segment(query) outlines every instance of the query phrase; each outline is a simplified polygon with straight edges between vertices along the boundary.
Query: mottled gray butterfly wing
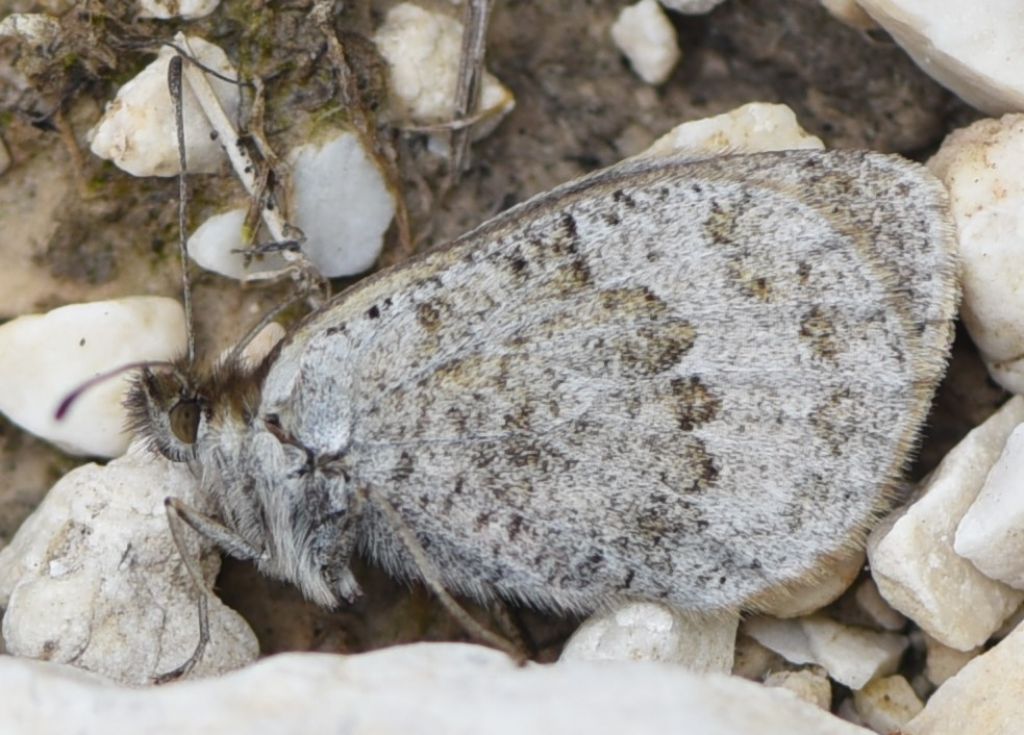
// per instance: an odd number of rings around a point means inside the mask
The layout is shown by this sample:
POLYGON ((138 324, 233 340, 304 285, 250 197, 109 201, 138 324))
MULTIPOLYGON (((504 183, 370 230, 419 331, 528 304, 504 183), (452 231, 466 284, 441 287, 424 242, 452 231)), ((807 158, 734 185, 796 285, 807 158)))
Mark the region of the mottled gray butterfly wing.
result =
MULTIPOLYGON (((359 284, 290 335, 264 385, 263 408, 283 414, 302 445, 344 459, 352 482, 387 497, 440 568, 447 587, 483 597, 496 593, 552 608, 583 610, 617 598, 661 599, 683 609, 712 610, 751 606, 806 576, 825 558, 858 541, 899 476, 945 363, 957 297, 953 234, 941 186, 922 167, 900 159, 870 153, 797 151, 692 161, 658 160, 629 163, 555 190, 507 212, 440 251, 359 284)), ((387 524, 370 511, 365 550, 402 575, 412 567, 387 524)))

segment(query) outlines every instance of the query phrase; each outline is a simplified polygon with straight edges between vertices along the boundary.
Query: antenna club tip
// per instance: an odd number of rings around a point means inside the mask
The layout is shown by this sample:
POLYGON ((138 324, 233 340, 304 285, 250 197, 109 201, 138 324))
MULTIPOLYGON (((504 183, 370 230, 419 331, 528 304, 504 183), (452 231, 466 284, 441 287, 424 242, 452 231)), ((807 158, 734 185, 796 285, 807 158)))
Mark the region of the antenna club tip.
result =
POLYGON ((64 419, 73 401, 74 397, 73 395, 64 398, 59 405, 54 413, 54 420, 60 421, 64 419))

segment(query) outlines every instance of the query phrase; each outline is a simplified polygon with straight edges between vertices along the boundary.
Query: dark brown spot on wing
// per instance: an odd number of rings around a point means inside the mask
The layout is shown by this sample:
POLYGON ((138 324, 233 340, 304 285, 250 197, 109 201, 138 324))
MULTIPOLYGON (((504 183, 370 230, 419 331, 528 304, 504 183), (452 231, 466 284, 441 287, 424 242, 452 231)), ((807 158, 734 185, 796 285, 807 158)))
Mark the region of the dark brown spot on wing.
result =
POLYGON ((559 267, 548 283, 548 287, 553 291, 559 294, 567 294, 585 289, 591 284, 591 271, 586 259, 581 256, 577 255, 567 260, 563 266, 559 267))
POLYGON ((508 539, 509 542, 514 542, 517 537, 520 533, 522 529, 524 520, 522 515, 515 513, 510 518, 507 529, 508 539))
POLYGON ((567 212, 562 215, 562 224, 569 238, 574 239, 578 238, 578 232, 576 220, 570 213, 567 212))
POLYGON ((713 395, 699 376, 691 376, 687 378, 679 378, 671 381, 671 390, 676 401, 675 410, 679 426, 683 431, 691 431, 715 418, 721 405, 719 399, 713 395))
POLYGON ((734 240, 737 228, 736 213, 733 209, 726 209, 716 202, 712 202, 710 206, 710 212, 704 223, 704 229, 712 243, 716 245, 722 245, 731 244, 734 240))
POLYGON ((841 456, 847 444, 847 436, 862 427, 857 426, 858 405, 849 388, 834 390, 824 402, 819 405, 809 417, 816 434, 826 445, 833 456, 841 456))
POLYGON ((839 345, 837 338, 835 326, 831 318, 819 307, 815 306, 806 312, 800 324, 800 337, 808 343, 815 354, 824 359, 834 361, 839 351, 839 345))
POLYGON ((773 294, 773 290, 766 277, 760 276, 753 278, 750 282, 743 284, 751 295, 761 300, 766 301, 770 300, 773 294))
POLYGON ((412 456, 409 452, 403 451, 400 455, 398 463, 393 468, 391 474, 391 480, 397 484, 407 481, 414 474, 414 461, 412 456))
POLYGON ((663 318, 671 313, 666 303, 652 291, 645 287, 613 289, 600 291, 597 295, 599 305, 602 309, 624 316, 642 315, 653 321, 663 318))
POLYGON ((690 469, 693 479, 688 487, 679 488, 680 491, 691 493, 702 493, 715 484, 719 475, 719 469, 713 457, 709 452, 705 443, 699 440, 684 443, 680 448, 680 455, 682 459, 690 469))
POLYGON ((495 516, 495 511, 491 510, 490 510, 479 513, 476 517, 474 523, 474 529, 476 532, 480 532, 490 524, 491 520, 495 516))
POLYGON ((427 331, 432 333, 437 331, 442 326, 441 311, 441 304, 434 301, 427 301, 420 304, 417 308, 417 319, 420 325, 427 331))
POLYGON ((634 208, 636 205, 636 200, 623 190, 620 189, 613 192, 613 197, 614 201, 628 208, 634 208))
POLYGON ((748 298, 752 298, 765 302, 771 301, 774 295, 774 290, 769 280, 765 276, 758 273, 753 270, 749 261, 743 258, 736 258, 729 261, 726 266, 730 282, 741 293, 748 298))
POLYGON ((677 320, 657 327, 641 327, 631 334, 621 334, 606 341, 605 364, 614 372, 624 377, 645 377, 652 376, 671 370, 692 347, 696 336, 696 329, 686 321, 677 320))

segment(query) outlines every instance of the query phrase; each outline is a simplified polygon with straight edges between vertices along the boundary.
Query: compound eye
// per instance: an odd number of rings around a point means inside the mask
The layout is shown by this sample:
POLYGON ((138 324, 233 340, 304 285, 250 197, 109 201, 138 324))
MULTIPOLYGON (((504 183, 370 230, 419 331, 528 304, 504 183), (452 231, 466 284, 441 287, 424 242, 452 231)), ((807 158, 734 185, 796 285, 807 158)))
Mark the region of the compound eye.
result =
POLYGON ((197 402, 192 400, 181 400, 169 411, 169 421, 171 430, 177 439, 186 444, 193 444, 196 439, 200 414, 200 410, 197 402))

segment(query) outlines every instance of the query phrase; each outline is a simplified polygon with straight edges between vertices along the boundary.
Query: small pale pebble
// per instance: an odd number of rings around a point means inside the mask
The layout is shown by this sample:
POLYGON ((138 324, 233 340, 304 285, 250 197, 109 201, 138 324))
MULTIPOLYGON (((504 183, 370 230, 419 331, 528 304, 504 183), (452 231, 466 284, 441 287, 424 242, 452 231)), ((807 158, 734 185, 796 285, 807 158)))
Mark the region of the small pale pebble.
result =
POLYGON ((950 193, 951 210, 957 223, 963 298, 960 316, 994 379, 1013 393, 1024 393, 1024 311, 1024 291, 1019 287, 1024 275, 1024 182, 1020 175, 1024 162, 1024 114, 978 121, 949 135, 927 165, 943 181, 950 193))
MULTIPOLYGON (((185 661, 195 648, 199 631, 194 588, 182 565, 167 524, 163 498, 172 495, 207 513, 195 479, 185 465, 170 463, 139 442, 126 455, 103 466, 88 463, 67 474, 49 491, 40 507, 24 522, 9 545, 0 552, 0 607, 5 608, 2 629, 6 650, 11 654, 68 663, 106 675, 124 684, 143 685, 185 661)), ((210 596, 211 643, 193 675, 200 676, 221 673, 253 661, 259 652, 256 638, 241 617, 210 596)), ((220 558, 207 547, 203 552, 206 584, 213 584, 220 558)), ((195 533, 186 535, 189 552, 198 560, 201 554, 195 533)))
POLYGON ((726 615, 704 618, 684 614, 662 604, 649 602, 632 602, 607 612, 597 613, 582 624, 565 645, 559 661, 624 660, 673 663, 693 671, 705 673, 729 673, 733 667, 738 615, 726 615))
POLYGON ((988 577, 999 580, 1017 589, 1024 589, 1024 494, 1020 491, 1024 480, 1024 423, 1011 433, 998 459, 991 469, 977 498, 962 519, 957 529, 954 546, 956 552, 969 560, 988 577))
POLYGON ((882 633, 840 624, 819 615, 799 619, 781 620, 765 617, 754 617, 744 622, 743 631, 771 650, 775 651, 791 662, 798 664, 813 663, 823 667, 832 679, 852 689, 860 689, 874 678, 894 672, 908 642, 904 636, 888 633, 882 633))
POLYGON ((996 646, 972 659, 957 673, 943 683, 929 699, 920 713, 902 728, 903 735, 1016 735, 1024 722, 1024 668, 1020 665, 1024 657, 1024 629, 1018 628, 996 646))
MULTIPOLYGON (((451 123, 454 115, 455 94, 462 36, 462 24, 444 13, 429 11, 412 3, 401 3, 388 11, 383 24, 376 32, 373 39, 380 53, 389 65, 389 112, 392 119, 424 125, 451 123)), ((484 72, 474 133, 478 139, 489 132, 515 105, 513 94, 488 72, 484 72)))
POLYGON ((820 560, 821 567, 816 574, 801 582, 795 583, 787 588, 785 595, 766 602, 759 608, 762 613, 779 618, 794 618, 808 615, 817 611, 836 600, 853 584, 863 569, 866 556, 862 549, 854 548, 840 552, 840 555, 820 560))
POLYGON ((761 681, 771 672, 784 669, 787 665, 784 659, 778 654, 762 645, 755 639, 741 632, 737 635, 736 640, 732 675, 756 681, 761 681))
POLYGON ((61 33, 61 26, 59 20, 53 16, 42 13, 12 13, 0 20, 0 37, 19 37, 32 44, 45 46, 54 43, 61 33))
POLYGON ((854 592, 854 599, 861 611, 878 627, 884 630, 895 632, 903 629, 907 622, 907 618, 893 608, 881 595, 874 581, 869 578, 859 584, 854 592))
POLYGON ((995 462, 1012 430, 1024 420, 1024 398, 1014 397, 984 423, 971 432, 949 452, 920 488, 916 500, 883 520, 868 538, 868 554, 873 577, 883 598, 940 642, 960 650, 967 650, 983 644, 1024 599, 1024 594, 987 577, 952 549, 956 527, 978 494, 989 470, 995 462))
POLYGON ((972 105, 989 114, 1024 111, 1024 75, 1020 65, 1009 61, 1024 56, 1024 5, 1018 0, 986 0, 981 13, 976 7, 958 0, 857 0, 860 4, 907 52, 924 71, 972 105))
POLYGON ((801 129, 793 112, 787 105, 755 102, 749 103, 723 114, 680 124, 654 142, 641 156, 663 156, 690 153, 702 156, 725 154, 798 149, 822 150, 825 146, 821 140, 801 129))
POLYGON ((725 0, 660 0, 661 4, 668 9, 684 14, 698 15, 708 13, 725 0))
POLYGON ((213 215, 206 220, 189 236, 187 245, 189 256, 199 265, 205 269, 230 278, 240 279, 257 273, 280 271, 288 264, 280 254, 273 253, 252 257, 247 264, 243 251, 246 247, 243 238, 243 229, 247 209, 239 208, 213 215))
POLYGON ((662 9, 657 0, 641 0, 637 4, 624 7, 611 27, 612 39, 621 52, 626 56, 637 75, 647 84, 658 85, 667 80, 681 56, 674 28, 662 9))
POLYGON ((177 18, 188 20, 204 17, 210 14, 218 7, 220 0, 139 0, 139 17, 144 18, 170 19, 177 18))
POLYGON ((130 437, 125 430, 126 416, 122 401, 129 382, 128 374, 106 381, 85 392, 62 421, 55 420, 55 411, 65 397, 82 383, 100 373, 134 361, 173 359, 185 350, 184 310, 176 300, 160 297, 131 297, 122 299, 70 305, 39 315, 23 315, 0 326, 0 405, 0 411, 22 427, 73 454, 112 457, 124 453, 130 437))
POLYGON ((848 26, 859 31, 864 31, 878 28, 878 24, 871 17, 861 6, 857 0, 820 0, 825 9, 834 17, 848 26))
POLYGON ((203 733, 223 735, 307 735, 311 733, 344 733, 348 735, 464 734, 583 733, 590 735, 621 735, 625 733, 697 733, 709 735, 870 735, 870 731, 851 725, 803 701, 790 692, 723 675, 699 675, 671 665, 643 662, 576 662, 559 666, 518 665, 502 653, 478 646, 448 643, 397 646, 358 655, 281 654, 221 677, 139 689, 116 686, 51 663, 0 657, 0 690, 4 695, 3 727, 15 733, 101 733, 105 735, 203 733))
POLYGON ((291 210, 294 214, 295 223, 307 237, 301 248, 321 273, 328 277, 352 275, 368 269, 381 253, 385 233, 395 213, 395 201, 379 169, 352 132, 337 132, 319 142, 301 145, 291 150, 288 159, 292 174, 291 210))
POLYGON ((900 732, 902 727, 922 710, 923 704, 909 683, 903 676, 895 675, 874 680, 858 691, 854 692, 854 705, 863 723, 872 730, 883 735, 900 732))
POLYGON ((832 694, 832 690, 830 682, 824 671, 816 667, 812 667, 795 671, 782 671, 771 674, 763 681, 766 686, 784 688, 793 692, 802 699, 826 711, 830 711, 832 694))
MULTIPOLYGON (((180 165, 172 102, 167 82, 167 72, 170 60, 177 52, 164 45, 154 61, 119 89, 114 100, 108 104, 101 119, 88 133, 91 151, 97 156, 110 160, 120 168, 136 176, 172 176, 179 173, 180 165)), ((183 83, 183 113, 188 173, 216 173, 227 159, 220 142, 211 136, 213 131, 188 85, 183 83)), ((237 73, 225 54, 220 48, 200 38, 189 36, 188 43, 200 62, 230 79, 237 78, 237 73)), ((238 87, 230 82, 210 75, 209 80, 229 119, 237 115, 239 102, 238 87)))
POLYGON ((977 647, 964 652, 947 646, 925 634, 926 656, 925 673, 929 682, 937 687, 956 674, 975 657, 982 653, 982 647, 977 647))

